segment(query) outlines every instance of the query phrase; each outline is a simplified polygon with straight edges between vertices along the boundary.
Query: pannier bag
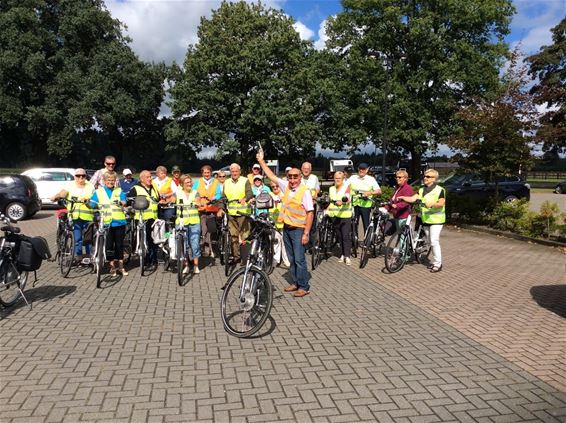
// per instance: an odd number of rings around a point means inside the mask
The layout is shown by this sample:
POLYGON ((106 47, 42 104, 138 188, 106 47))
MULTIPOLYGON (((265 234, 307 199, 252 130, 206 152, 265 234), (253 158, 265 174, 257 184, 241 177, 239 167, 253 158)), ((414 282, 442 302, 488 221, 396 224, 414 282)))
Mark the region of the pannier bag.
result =
POLYGON ((19 271, 34 271, 39 269, 43 260, 51 259, 51 255, 47 241, 42 237, 32 237, 22 236, 17 258, 17 266, 19 271))
POLYGON ((265 192, 260 192, 262 193, 258 194, 255 200, 256 207, 259 209, 270 209, 274 207, 274 202, 272 197, 269 193, 265 192))
POLYGON ((389 219, 387 219, 384 224, 384 232, 385 236, 392 236, 394 233, 395 235, 396 229, 395 220, 391 218, 389 219))
POLYGON ((90 222, 84 232, 83 237, 83 243, 88 244, 92 244, 92 243, 94 239, 94 235, 96 230, 96 226, 95 222, 90 222))
POLYGON ((164 220, 160 219, 156 219, 152 225, 152 228, 151 233, 152 239, 155 244, 162 244, 166 242, 167 241, 166 232, 166 223, 164 220))

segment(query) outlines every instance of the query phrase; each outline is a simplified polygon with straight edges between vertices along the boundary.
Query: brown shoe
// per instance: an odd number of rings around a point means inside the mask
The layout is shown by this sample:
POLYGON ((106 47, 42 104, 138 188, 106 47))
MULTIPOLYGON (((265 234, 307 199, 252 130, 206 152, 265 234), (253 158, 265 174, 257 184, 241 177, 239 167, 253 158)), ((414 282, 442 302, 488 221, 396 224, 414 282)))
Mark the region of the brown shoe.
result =
POLYGON ((298 290, 298 289, 297 285, 291 284, 293 285, 290 285, 286 288, 283 290, 286 292, 293 292, 298 290))
POLYGON ((296 293, 295 291, 294 297, 303 297, 311 293, 309 292, 311 291, 302 290, 304 289, 299 289, 296 293))

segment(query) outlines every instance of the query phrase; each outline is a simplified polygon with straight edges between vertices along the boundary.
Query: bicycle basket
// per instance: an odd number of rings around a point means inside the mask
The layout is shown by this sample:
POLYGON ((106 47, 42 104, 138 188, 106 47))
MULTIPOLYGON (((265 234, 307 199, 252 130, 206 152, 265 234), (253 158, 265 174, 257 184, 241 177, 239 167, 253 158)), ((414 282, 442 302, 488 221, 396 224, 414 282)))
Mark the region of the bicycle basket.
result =
POLYGON ((255 200, 256 206, 259 209, 270 209, 274 207, 274 203, 273 199, 269 193, 265 192, 260 192, 262 193, 258 194, 255 200))
POLYGON ((132 207, 136 210, 145 210, 149 208, 149 202, 146 196, 136 196, 134 199, 132 207))

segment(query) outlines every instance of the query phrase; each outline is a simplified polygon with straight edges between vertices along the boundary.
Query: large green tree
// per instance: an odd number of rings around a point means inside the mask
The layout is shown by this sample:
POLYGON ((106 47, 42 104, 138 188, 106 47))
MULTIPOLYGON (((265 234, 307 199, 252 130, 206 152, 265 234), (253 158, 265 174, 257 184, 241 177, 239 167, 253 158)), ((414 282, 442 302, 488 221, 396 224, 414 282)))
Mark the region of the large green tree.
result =
POLYGON ((350 145, 365 142, 383 143, 385 135, 389 143, 411 154, 413 161, 413 173, 418 169, 423 152, 443 141, 454 129, 454 113, 471 96, 491 92, 498 84, 498 71, 508 49, 502 38, 509 32, 509 23, 514 10, 511 0, 342 0, 344 11, 329 20, 327 47, 344 62, 340 78, 350 83, 338 83, 347 90, 342 95, 344 106, 353 100, 355 90, 357 105, 349 104, 358 112, 347 115, 349 123, 356 125, 366 136, 350 139, 350 145), (383 129, 387 123, 387 135, 383 129))
POLYGON ((555 153, 566 151, 566 16, 560 23, 551 30, 553 43, 548 46, 543 46, 538 53, 531 56, 527 59, 530 63, 530 72, 532 77, 536 82, 531 91, 535 94, 537 103, 546 106, 547 110, 541 118, 542 127, 538 130, 538 136, 544 143, 544 150, 555 153))
MULTIPOLYGON (((53 160, 79 156, 86 151, 97 151, 90 142, 100 138, 91 135, 100 131, 109 138, 108 151, 120 156, 140 133, 154 129, 163 95, 163 82, 166 76, 166 68, 162 65, 147 64, 140 61, 128 46, 128 39, 123 36, 120 22, 112 18, 101 0, 3 0, 0 4, 0 144, 16 157, 45 162, 50 155, 53 160)), ((143 144, 137 146, 139 152, 143 144)))
POLYGON ((309 42, 302 41, 293 27, 293 20, 280 11, 266 8, 261 4, 250 4, 245 2, 231 3, 224 2, 212 15, 210 19, 202 18, 198 31, 199 43, 189 47, 183 67, 178 73, 171 91, 171 107, 174 120, 167 132, 170 148, 182 151, 188 149, 200 150, 204 147, 217 147, 222 154, 236 158, 245 165, 255 158, 252 153, 259 141, 269 157, 309 156, 313 154, 315 142, 320 136, 319 126, 314 119, 314 106, 309 95, 314 81, 308 67, 313 53, 309 42))

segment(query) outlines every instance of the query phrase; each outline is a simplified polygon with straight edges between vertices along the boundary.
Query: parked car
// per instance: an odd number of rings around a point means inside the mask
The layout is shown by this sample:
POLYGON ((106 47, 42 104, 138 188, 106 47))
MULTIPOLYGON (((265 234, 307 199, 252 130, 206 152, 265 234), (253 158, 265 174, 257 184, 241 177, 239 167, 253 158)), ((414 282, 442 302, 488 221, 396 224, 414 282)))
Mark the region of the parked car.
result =
POLYGON ((0 175, 0 211, 11 219, 17 221, 32 216, 40 210, 41 206, 41 201, 38 195, 37 188, 32 179, 23 175, 0 175))
POLYGON ((383 176, 381 172, 380 172, 373 175, 376 180, 380 186, 387 186, 394 187, 396 184, 396 180, 395 173, 393 172, 386 172, 385 175, 385 179, 383 182, 382 177, 383 176))
POLYGON ((36 168, 25 171, 22 174, 30 177, 35 183, 37 187, 37 191, 42 203, 42 207, 47 206, 54 206, 57 204, 49 199, 63 189, 69 182, 74 180, 74 169, 70 168, 36 168))
POLYGON ((87 180, 89 180, 93 177, 97 170, 93 169, 85 169, 85 171, 87 175, 87 180))
POLYGON ((560 194, 566 194, 566 180, 559 182, 556 186, 554 190, 555 193, 560 194))
POLYGON ((228 165, 221 168, 222 169, 214 170, 212 173, 212 174, 215 178, 219 172, 222 171, 227 175, 230 175, 230 165, 228 165))
MULTIPOLYGON (((496 184, 493 182, 486 182, 480 175, 474 174, 457 174, 448 178, 442 183, 449 195, 453 195, 464 196, 469 199, 479 201, 485 201, 495 195, 496 184)), ((503 201, 513 201, 519 199, 525 199, 530 200, 530 185, 521 180, 519 176, 507 176, 505 177, 500 177, 497 182, 498 188, 498 198, 503 201)))

